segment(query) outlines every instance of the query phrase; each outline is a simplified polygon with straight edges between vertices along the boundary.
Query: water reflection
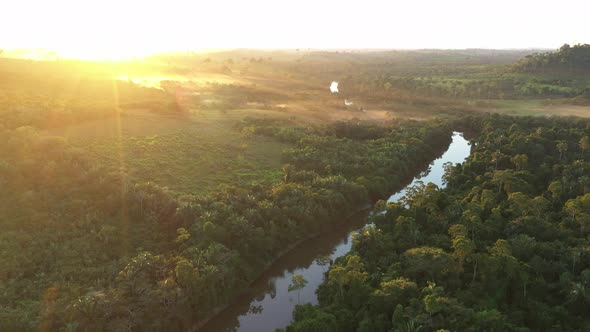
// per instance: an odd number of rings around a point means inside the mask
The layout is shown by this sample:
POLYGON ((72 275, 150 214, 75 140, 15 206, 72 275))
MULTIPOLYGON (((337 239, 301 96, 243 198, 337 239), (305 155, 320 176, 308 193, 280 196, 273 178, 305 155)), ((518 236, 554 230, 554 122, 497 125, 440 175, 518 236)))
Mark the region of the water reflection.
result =
POLYGON ((345 227, 338 228, 330 233, 304 242, 294 251, 281 258, 257 280, 253 283, 247 292, 239 296, 235 303, 222 312, 206 324, 200 331, 273 331, 278 328, 288 325, 292 318, 292 311, 298 303, 298 292, 289 292, 288 289, 293 276, 300 274, 309 282, 299 292, 300 303, 308 303, 317 304, 316 290, 323 281, 324 275, 328 270, 331 261, 348 253, 352 244, 351 233, 364 225, 367 220, 367 212, 362 212, 350 219, 355 221, 345 227), (256 311, 251 309, 257 307, 256 311))
POLYGON ((406 194, 408 188, 415 186, 420 180, 425 184, 431 182, 435 184, 439 187, 443 187, 444 164, 448 162, 454 164, 463 162, 470 152, 470 143, 465 139, 461 133, 453 132, 452 141, 448 149, 442 156, 431 163, 426 170, 422 172, 413 180, 411 184, 399 192, 391 196, 388 200, 388 202, 393 202, 398 200, 406 194))
MULTIPOLYGON (((243 293, 235 302, 206 324, 200 331, 233 331, 258 332, 273 331, 277 328, 283 328, 290 323, 294 307, 298 304, 298 296, 301 303, 318 304, 315 292, 324 279, 324 275, 333 260, 349 252, 352 244, 352 236, 353 232, 362 228, 367 223, 367 213, 363 212, 351 218, 351 223, 321 236, 307 241, 288 254, 279 259, 273 266, 251 285, 247 292, 243 293), (288 292, 293 275, 301 274, 308 281, 307 285, 296 292, 288 292)), ((437 159, 408 186, 401 191, 391 196, 388 201, 397 200, 406 194, 407 188, 413 186, 419 181, 426 183, 432 182, 443 188, 442 178, 444 171, 444 162, 461 163, 470 154, 469 142, 463 138, 460 133, 454 133, 451 145, 443 155, 437 159)))
POLYGON ((339 82, 333 81, 330 86, 330 91, 333 93, 337 93, 339 92, 338 87, 339 82))

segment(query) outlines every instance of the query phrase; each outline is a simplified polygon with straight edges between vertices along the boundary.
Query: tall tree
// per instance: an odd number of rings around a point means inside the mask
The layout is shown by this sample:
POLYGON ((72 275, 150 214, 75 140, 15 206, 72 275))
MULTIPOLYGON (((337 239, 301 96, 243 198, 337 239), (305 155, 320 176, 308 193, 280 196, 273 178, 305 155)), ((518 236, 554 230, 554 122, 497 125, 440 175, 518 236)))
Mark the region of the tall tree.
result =
POLYGON ((559 141, 556 146, 558 151, 559 151, 559 160, 562 160, 564 155, 567 151, 568 149, 568 145, 566 141, 559 141))
POLYGON ((304 275, 296 274, 298 275, 293 275, 290 285, 288 286, 288 290, 289 292, 293 291, 297 291, 298 299, 298 304, 300 304, 300 295, 301 289, 302 289, 306 286, 308 282, 303 276, 304 275))

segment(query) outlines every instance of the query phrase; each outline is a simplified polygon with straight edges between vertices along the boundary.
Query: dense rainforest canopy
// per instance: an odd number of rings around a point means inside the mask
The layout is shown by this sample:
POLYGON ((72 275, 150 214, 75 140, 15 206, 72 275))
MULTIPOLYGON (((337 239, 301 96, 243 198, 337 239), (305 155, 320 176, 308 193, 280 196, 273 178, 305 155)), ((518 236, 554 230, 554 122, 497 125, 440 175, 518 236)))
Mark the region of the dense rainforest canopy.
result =
POLYGON ((588 242, 590 227, 590 122, 578 119, 536 118, 516 118, 493 115, 488 117, 463 119, 462 123, 479 133, 473 140, 472 154, 464 164, 448 165, 445 175, 446 189, 441 189, 432 184, 421 184, 410 191, 402 201, 388 204, 384 212, 375 214, 371 224, 355 235, 352 251, 335 262, 327 273, 325 282, 318 291, 320 306, 305 305, 296 307, 294 323, 286 329, 291 332, 319 331, 587 331, 590 327, 587 315, 590 303, 587 289, 590 285, 590 249, 588 242))
POLYGON ((355 122, 338 123, 324 127, 298 127, 286 122, 246 119, 235 128, 245 135, 266 135, 295 144, 284 155, 284 181, 271 185, 229 186, 218 192, 206 195, 181 195, 152 183, 137 182, 120 172, 108 172, 92 163, 83 150, 71 146, 62 138, 42 135, 33 126, 2 127, 0 140, 7 143, 0 148, 0 213, 3 231, 0 235, 0 304, 0 325, 3 331, 63 330, 70 329, 110 330, 183 329, 208 316, 214 308, 227 302, 250 283, 270 262, 296 242, 342 222, 369 202, 399 188, 448 144, 452 132, 446 122, 438 121, 402 121, 391 127, 355 122))
POLYGON ((589 204, 588 157, 590 142, 587 120, 564 118, 524 118, 490 115, 486 111, 515 114, 585 114, 583 105, 588 104, 587 45, 576 45, 551 54, 531 56, 514 65, 527 51, 458 50, 454 51, 292 52, 238 50, 205 55, 185 53, 120 64, 73 61, 40 61, 0 58, 0 313, 0 331, 118 331, 183 330, 205 320, 240 294, 276 259, 302 241, 347 223, 347 218, 404 186, 447 147, 453 130, 463 131, 474 142, 473 154, 464 165, 446 165, 445 190, 426 183, 414 188, 402 203, 390 205, 380 202, 370 225, 355 237, 353 253, 333 263, 319 292, 320 306, 299 306, 289 331, 533 330, 588 330, 587 312, 589 204), (328 91, 331 81, 339 82, 339 93, 328 91))

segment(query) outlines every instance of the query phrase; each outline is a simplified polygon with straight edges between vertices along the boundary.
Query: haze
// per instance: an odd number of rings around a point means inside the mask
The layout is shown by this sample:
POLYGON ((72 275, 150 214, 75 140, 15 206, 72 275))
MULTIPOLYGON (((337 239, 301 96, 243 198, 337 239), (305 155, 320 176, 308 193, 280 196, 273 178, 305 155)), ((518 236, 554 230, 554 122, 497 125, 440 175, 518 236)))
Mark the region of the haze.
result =
POLYGON ((463 0, 445 1, 277 1, 264 0, 244 1, 191 1, 173 0, 165 2, 147 1, 83 1, 60 0, 54 1, 24 0, 4 4, 0 21, 0 30, 6 32, 0 39, 0 47, 5 49, 28 48, 44 48, 58 51, 62 55, 83 58, 112 58, 143 55, 156 52, 209 48, 473 48, 556 48, 566 42, 573 44, 587 40, 590 36, 585 15, 590 7, 584 0, 567 0, 559 2, 559 6, 553 1, 510 1, 480 2, 463 0))
POLYGON ((590 331, 590 38, 587 0, 540 1, 414 0, 400 1, 266 0, 4 0, 0 14, 0 332, 66 331, 73 332, 149 331, 234 332, 590 331))

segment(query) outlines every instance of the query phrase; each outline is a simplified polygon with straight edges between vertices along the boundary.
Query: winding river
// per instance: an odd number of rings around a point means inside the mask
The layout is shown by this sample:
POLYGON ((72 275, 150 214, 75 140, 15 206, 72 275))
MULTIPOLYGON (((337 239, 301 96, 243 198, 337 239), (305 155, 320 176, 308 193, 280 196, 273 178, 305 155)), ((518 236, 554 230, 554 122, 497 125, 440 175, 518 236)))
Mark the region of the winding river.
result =
MULTIPOLYGON (((237 298, 235 302, 222 311, 198 331, 216 332, 220 331, 265 332, 286 327, 292 319, 292 313, 296 305, 307 303, 318 304, 315 292, 324 279, 324 274, 329 268, 328 262, 346 254, 350 251, 352 243, 352 233, 362 228, 367 222, 367 212, 362 212, 351 219, 351 223, 330 233, 308 240, 275 262, 271 268, 252 284, 248 291, 237 298), (308 282, 305 287, 298 291, 288 291, 293 275, 302 275, 308 282)), ((470 153, 470 146, 468 141, 464 139, 461 133, 455 132, 450 145, 444 154, 433 162, 426 171, 417 176, 409 186, 389 197, 388 202, 395 201, 405 195, 407 188, 415 185, 417 181, 431 182, 443 188, 442 177, 444 173, 443 165, 448 162, 461 164, 470 153)))

